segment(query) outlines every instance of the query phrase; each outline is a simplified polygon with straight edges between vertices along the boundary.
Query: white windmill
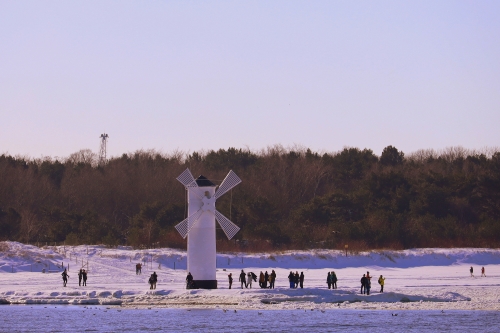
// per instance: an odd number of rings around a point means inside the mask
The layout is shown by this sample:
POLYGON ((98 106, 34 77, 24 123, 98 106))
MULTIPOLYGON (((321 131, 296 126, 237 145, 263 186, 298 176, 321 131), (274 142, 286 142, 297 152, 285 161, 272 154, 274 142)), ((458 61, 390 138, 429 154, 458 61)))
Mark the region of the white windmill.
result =
POLYGON ((216 219, 229 240, 241 229, 215 209, 215 203, 217 199, 237 185, 241 183, 241 179, 231 170, 222 182, 218 188, 210 181, 202 176, 195 180, 188 168, 176 179, 184 185, 188 193, 188 217, 177 225, 175 227, 183 238, 188 237, 187 244, 187 269, 193 276, 197 288, 210 289, 217 289, 216 270, 216 229, 215 221, 216 219))

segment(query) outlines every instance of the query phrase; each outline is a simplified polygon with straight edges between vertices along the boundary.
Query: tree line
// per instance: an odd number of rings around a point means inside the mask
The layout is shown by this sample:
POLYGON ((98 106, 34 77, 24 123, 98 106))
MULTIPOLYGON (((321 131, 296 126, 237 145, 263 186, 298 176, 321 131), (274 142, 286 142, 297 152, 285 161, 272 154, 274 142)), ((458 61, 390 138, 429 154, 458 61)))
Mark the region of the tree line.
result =
POLYGON ((244 181, 217 201, 217 209, 241 228, 233 240, 228 241, 221 230, 217 229, 217 246, 219 250, 264 251, 274 249, 343 248, 348 243, 349 249, 435 247, 498 247, 500 230, 500 152, 497 148, 477 151, 454 147, 442 151, 422 150, 406 155, 393 146, 387 146, 379 157, 372 150, 347 147, 336 153, 319 153, 300 147, 287 148, 277 145, 259 151, 231 148, 213 151, 186 153, 177 151, 167 154, 154 151, 139 151, 112 158, 104 165, 97 165, 97 156, 91 150, 82 150, 62 159, 45 158, 35 159, 4 154, 0 156, 0 240, 14 240, 28 243, 39 242, 64 242, 68 244, 87 244, 130 245, 136 247, 164 246, 185 248, 186 243, 173 227, 187 216, 186 190, 175 178, 188 167, 195 177, 202 174, 218 185, 231 168, 244 181))

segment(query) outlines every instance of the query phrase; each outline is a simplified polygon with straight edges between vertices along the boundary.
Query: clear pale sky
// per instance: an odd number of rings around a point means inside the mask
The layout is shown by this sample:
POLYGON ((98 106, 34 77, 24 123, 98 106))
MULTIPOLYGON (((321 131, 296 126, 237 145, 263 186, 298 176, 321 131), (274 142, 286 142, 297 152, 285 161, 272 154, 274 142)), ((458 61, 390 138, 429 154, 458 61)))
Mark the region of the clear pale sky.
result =
POLYGON ((459 145, 470 149, 500 146, 500 1, 137 1, 0 1, 0 154, 64 157, 81 149, 88 148, 98 152, 100 133, 109 133, 108 155, 115 156, 141 149, 155 149, 168 153, 177 149, 188 152, 232 147, 259 150, 273 144, 305 146, 315 151, 337 151, 346 146, 372 149, 377 155, 389 144, 407 153, 422 149, 439 149, 459 145))

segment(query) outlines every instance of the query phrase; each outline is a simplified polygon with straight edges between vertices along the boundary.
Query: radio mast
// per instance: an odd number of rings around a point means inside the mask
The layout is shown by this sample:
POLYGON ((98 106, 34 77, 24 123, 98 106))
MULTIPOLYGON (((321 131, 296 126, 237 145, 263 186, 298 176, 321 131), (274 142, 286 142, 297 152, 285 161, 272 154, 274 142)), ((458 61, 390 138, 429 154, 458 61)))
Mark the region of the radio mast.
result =
POLYGON ((107 150, 107 141, 109 137, 108 134, 104 133, 105 134, 101 134, 100 139, 100 146, 99 155, 98 166, 102 166, 106 164, 107 160, 106 158, 107 150))

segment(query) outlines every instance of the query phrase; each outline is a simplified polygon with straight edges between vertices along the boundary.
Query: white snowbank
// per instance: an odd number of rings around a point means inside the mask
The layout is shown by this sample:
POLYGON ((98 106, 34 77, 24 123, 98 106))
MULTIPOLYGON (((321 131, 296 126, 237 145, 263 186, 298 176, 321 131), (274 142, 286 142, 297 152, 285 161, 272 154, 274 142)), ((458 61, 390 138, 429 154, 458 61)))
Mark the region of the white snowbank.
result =
POLYGON ((111 249, 101 246, 64 246, 39 248, 14 242, 2 242, 0 256, 0 304, 59 304, 176 307, 223 308, 227 307, 252 309, 264 308, 275 309, 316 308, 418 309, 489 309, 500 310, 499 298, 500 250, 494 249, 416 249, 401 251, 374 251, 345 255, 343 251, 320 250, 257 254, 218 254, 217 258, 219 290, 185 290, 186 252, 172 249, 136 250, 126 247, 111 249), (241 269, 257 273, 274 270, 277 274, 276 289, 261 289, 255 281, 252 289, 241 289, 237 279, 241 269), (289 289, 287 277, 290 270, 305 272, 305 289, 289 289), (371 295, 360 295, 360 277, 369 270, 373 278, 371 295), (326 278, 328 271, 335 271, 339 279, 337 290, 327 290, 326 278), (85 287, 78 285, 77 270, 82 267, 88 270, 89 278, 85 287), (150 290, 146 280, 153 271, 157 272, 159 280, 156 290, 150 290), (63 268, 69 268, 70 277, 67 287, 63 287, 61 274, 63 268), (379 286, 376 281, 381 274, 386 277, 385 293, 379 293, 379 286), (227 289, 227 275, 230 271, 234 275, 233 289, 227 289), (134 265, 143 261, 142 275, 136 275, 134 265), (480 269, 484 265, 487 277, 481 277, 480 269), (469 275, 470 266, 474 267, 475 278, 469 275))

